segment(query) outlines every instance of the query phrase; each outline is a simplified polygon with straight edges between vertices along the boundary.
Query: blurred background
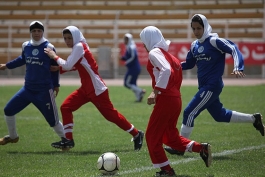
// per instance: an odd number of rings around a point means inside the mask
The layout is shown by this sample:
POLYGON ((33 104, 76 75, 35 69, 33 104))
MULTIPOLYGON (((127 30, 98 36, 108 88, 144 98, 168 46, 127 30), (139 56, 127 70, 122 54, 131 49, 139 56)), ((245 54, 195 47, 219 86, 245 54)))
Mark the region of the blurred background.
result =
MULTIPOLYGON (((45 28, 44 35, 55 47, 59 56, 65 60, 72 50, 65 46, 62 36, 62 30, 67 26, 72 25, 76 26, 82 31, 99 66, 99 72, 103 78, 122 78, 126 70, 125 66, 119 59, 124 50, 123 39, 125 33, 131 33, 137 45, 139 58, 142 68, 141 78, 148 77, 145 67, 147 59, 147 54, 139 38, 139 34, 143 28, 150 25, 158 27, 162 32, 165 39, 173 41, 169 51, 175 56, 184 61, 191 42, 195 40, 190 27, 190 20, 193 15, 197 13, 204 14, 207 18, 215 33, 218 33, 220 37, 228 39, 236 43, 244 56, 245 62, 245 73, 251 78, 265 78, 265 5, 264 0, 132 0, 128 1, 122 0, 19 0, 0 0, 0 63, 5 63, 15 58, 21 54, 21 49, 22 43, 30 39, 29 29, 29 25, 33 20, 38 20, 43 23, 45 28)), ((13 70, 7 70, 0 73, 0 78, 24 77, 25 71, 25 67, 21 67, 13 70)), ((229 74, 233 69, 233 60, 231 56, 227 55, 226 65, 224 77, 229 78, 229 74)), ((184 78, 196 78, 196 67, 193 70, 185 71, 184 78)), ((70 72, 61 77, 77 77, 77 72, 70 72)))

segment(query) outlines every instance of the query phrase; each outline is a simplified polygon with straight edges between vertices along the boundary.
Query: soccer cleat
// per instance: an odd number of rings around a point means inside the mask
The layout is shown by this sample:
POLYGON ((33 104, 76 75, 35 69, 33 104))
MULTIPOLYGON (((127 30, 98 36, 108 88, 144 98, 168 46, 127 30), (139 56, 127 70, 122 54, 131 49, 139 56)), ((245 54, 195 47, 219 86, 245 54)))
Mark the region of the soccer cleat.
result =
POLYGON ((137 102, 141 102, 146 92, 145 88, 144 90, 143 88, 139 95, 139 99, 135 101, 137 102))
POLYGON ((254 121, 253 125, 256 129, 257 130, 261 133, 262 136, 264 136, 264 126, 262 122, 262 115, 260 113, 257 113, 253 114, 253 115, 255 119, 255 123, 254 121))
POLYGON ((163 171, 157 172, 156 173, 156 177, 158 177, 163 176, 161 177, 166 176, 171 176, 176 177, 176 175, 173 169, 172 170, 172 167, 170 171, 161 170, 163 171))
POLYGON ((212 161, 211 145, 208 143, 201 143, 202 147, 201 152, 200 150, 200 155, 203 160, 205 163, 206 167, 209 167, 211 165, 212 161))
POLYGON ((52 143, 51 145, 52 147, 62 149, 64 151, 70 150, 69 149, 74 147, 75 145, 74 140, 70 140, 63 137, 62 136, 61 141, 52 143))
POLYGON ((144 132, 143 132, 140 130, 138 131, 139 135, 137 137, 132 139, 133 142, 134 140, 134 150, 139 151, 141 149, 143 142, 144 136, 144 132))
POLYGON ((8 143, 17 143, 19 141, 19 137, 12 139, 11 139, 9 135, 8 135, 4 136, 4 137, 0 139, 0 145, 6 145, 8 143))
POLYGON ((182 152, 174 149, 168 146, 167 146, 163 148, 165 149, 164 150, 168 152, 170 154, 174 155, 183 156, 185 152, 182 152))

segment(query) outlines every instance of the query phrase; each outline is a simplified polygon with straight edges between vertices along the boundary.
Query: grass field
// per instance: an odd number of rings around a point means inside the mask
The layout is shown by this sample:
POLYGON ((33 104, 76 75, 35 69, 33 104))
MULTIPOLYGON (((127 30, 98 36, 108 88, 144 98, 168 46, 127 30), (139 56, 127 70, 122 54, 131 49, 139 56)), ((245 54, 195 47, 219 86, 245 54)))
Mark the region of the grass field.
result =
MULTIPOLYGON (((0 177, 84 177, 99 176, 99 172, 96 168, 96 163, 98 158, 102 153, 110 151, 115 153, 121 158, 121 168, 118 176, 129 177, 147 177, 154 176, 155 172, 160 169, 153 169, 145 143, 139 152, 133 151, 133 143, 130 141, 131 137, 128 133, 124 132, 115 125, 105 120, 90 102, 74 113, 75 118, 74 137, 76 145, 70 152, 62 152, 52 148, 49 144, 60 139, 57 136, 45 121, 41 114, 33 105, 29 105, 26 109, 17 114, 17 129, 21 140, 15 144, 9 144, 0 147, 0 177)), ((203 111, 195 122, 196 125, 190 138, 200 142, 208 142, 212 144, 213 158, 213 163, 211 167, 207 168, 197 153, 187 153, 182 157, 167 154, 178 176, 179 177, 265 177, 265 137, 262 137, 259 132, 254 129, 252 124, 246 123, 237 124, 217 123, 213 120, 207 111, 203 111)), ((265 85, 257 86, 229 86, 225 87, 221 96, 221 100, 226 108, 241 112, 250 113, 260 112, 265 114, 265 85)), ((139 103, 134 103, 134 98, 131 92, 123 87, 119 86, 111 86, 109 89, 111 99, 115 107, 132 123, 139 129, 145 131, 149 116, 152 110, 152 106, 148 106, 145 102, 139 103)), ((16 86, 0 87, 0 136, 7 135, 7 129, 4 117, 3 108, 7 102, 20 87, 16 86)), ((197 90, 197 87, 193 86, 182 86, 183 110, 197 90)), ((64 86, 56 99, 58 108, 66 96, 73 91, 76 87, 64 86)), ((145 87, 148 94, 151 90, 151 87, 145 87)), ((182 115, 179 119, 178 128, 181 125, 182 115)))

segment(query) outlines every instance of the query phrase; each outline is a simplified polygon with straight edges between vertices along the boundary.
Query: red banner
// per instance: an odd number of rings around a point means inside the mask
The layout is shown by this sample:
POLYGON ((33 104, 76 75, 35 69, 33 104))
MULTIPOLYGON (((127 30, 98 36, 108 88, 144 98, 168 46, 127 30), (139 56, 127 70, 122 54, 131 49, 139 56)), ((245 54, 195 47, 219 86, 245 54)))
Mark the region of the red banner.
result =
MULTIPOLYGON (((238 42, 237 45, 242 54, 244 58, 244 64, 247 65, 258 65, 265 64, 265 43, 258 43, 242 42, 238 42)), ((186 59, 187 52, 189 51, 191 43, 171 43, 169 50, 170 53, 175 56, 179 59, 183 61, 186 59)), ((148 60, 148 54, 144 47, 142 43, 136 43, 138 54, 139 60, 141 65, 146 65, 148 60)), ((231 55, 227 53, 226 58, 226 63, 229 64, 233 64, 234 62, 231 55)), ((120 44, 120 56, 124 55, 126 49, 124 44, 120 44)), ((123 62, 120 62, 120 65, 123 65, 123 62)))

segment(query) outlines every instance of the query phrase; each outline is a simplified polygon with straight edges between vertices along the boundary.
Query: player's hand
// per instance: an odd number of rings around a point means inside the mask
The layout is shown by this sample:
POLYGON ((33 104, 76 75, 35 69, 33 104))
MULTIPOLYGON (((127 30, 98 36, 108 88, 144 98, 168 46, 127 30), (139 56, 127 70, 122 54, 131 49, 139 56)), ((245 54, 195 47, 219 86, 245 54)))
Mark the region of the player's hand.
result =
POLYGON ((56 54, 52 49, 48 48, 44 48, 44 52, 51 58, 54 59, 58 56, 56 54))
POLYGON ((147 104, 150 105, 155 104, 156 96, 157 96, 155 92, 154 91, 152 92, 151 93, 148 97, 147 100, 147 104))
POLYGON ((234 71, 231 73, 231 75, 235 75, 237 79, 238 78, 242 78, 246 76, 243 72, 244 71, 234 71))
POLYGON ((56 98, 59 92, 59 87, 55 87, 54 90, 54 94, 56 98))
POLYGON ((0 64, 0 70, 5 70, 7 68, 6 65, 7 64, 0 64))
POLYGON ((51 65, 50 67, 50 71, 54 72, 59 70, 61 68, 58 66, 51 65))

